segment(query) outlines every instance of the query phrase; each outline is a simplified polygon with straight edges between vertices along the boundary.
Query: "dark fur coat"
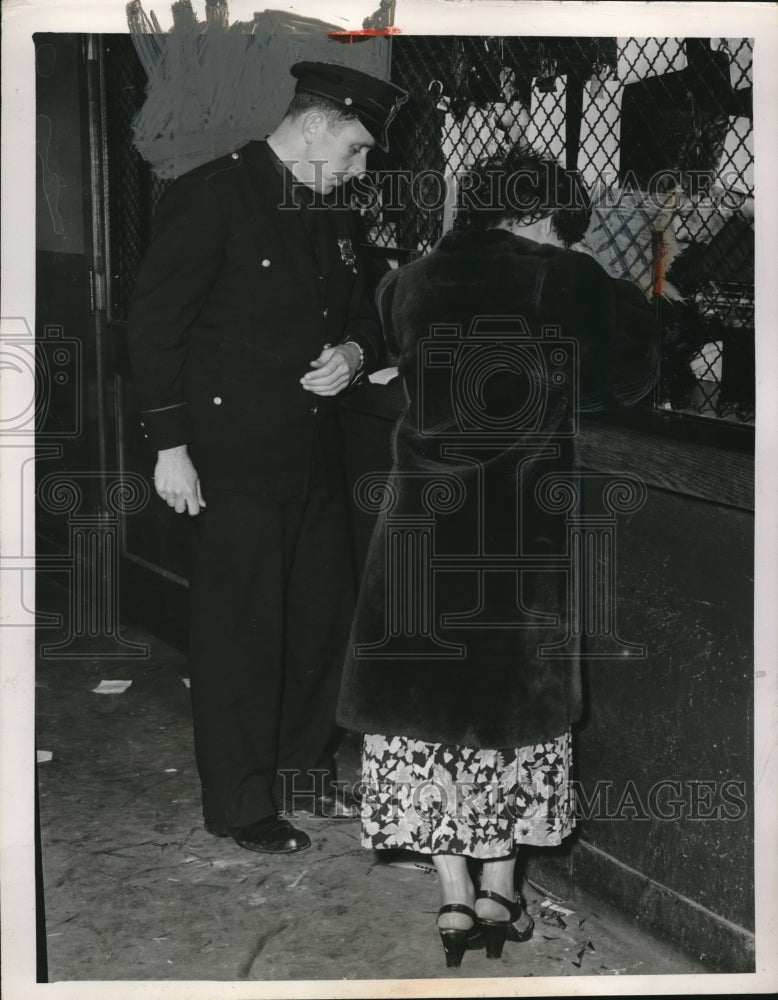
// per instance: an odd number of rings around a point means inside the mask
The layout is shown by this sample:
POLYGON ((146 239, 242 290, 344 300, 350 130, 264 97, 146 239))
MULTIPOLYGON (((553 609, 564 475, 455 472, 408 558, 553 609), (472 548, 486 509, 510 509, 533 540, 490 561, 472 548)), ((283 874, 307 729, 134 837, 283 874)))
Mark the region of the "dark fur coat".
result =
POLYGON ((383 506, 371 543, 344 671, 338 720, 349 729, 478 747, 523 745, 561 735, 582 709, 577 643, 571 625, 573 586, 564 500, 576 486, 576 413, 646 393, 655 370, 652 311, 633 300, 634 318, 625 341, 616 285, 589 256, 528 241, 498 229, 483 233, 448 235, 430 255, 386 276, 379 290, 379 303, 388 337, 396 342, 409 405, 393 432, 394 465, 388 486, 364 482, 360 502, 383 506))

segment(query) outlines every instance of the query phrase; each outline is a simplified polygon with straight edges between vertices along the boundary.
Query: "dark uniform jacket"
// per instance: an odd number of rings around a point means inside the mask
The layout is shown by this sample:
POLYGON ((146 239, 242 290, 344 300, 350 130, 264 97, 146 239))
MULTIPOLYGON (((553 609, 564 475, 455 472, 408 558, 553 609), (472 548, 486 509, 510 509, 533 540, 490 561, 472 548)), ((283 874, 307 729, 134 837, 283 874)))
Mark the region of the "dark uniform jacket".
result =
POLYGON ((430 255, 386 276, 378 291, 388 339, 396 338, 408 405, 394 432, 394 469, 367 559, 342 681, 338 722, 349 729, 467 746, 498 748, 530 744, 560 736, 582 711, 576 632, 571 631, 572 571, 567 564, 569 499, 577 490, 575 432, 578 409, 601 409, 609 402, 634 402, 650 390, 657 368, 653 310, 629 296, 628 327, 619 315, 624 294, 591 257, 493 230, 481 233, 448 235, 430 255), (528 559, 518 574, 510 562, 517 554, 528 559))
POLYGON ((357 244, 353 215, 346 207, 302 208, 290 206, 290 177, 265 142, 256 142, 178 178, 163 195, 154 218, 152 243, 142 263, 129 315, 129 346, 147 438, 155 450, 186 444, 203 485, 246 491, 277 499, 294 499, 304 493, 313 448, 326 467, 332 463, 337 447, 336 400, 306 392, 298 382, 325 345, 352 339, 364 349, 366 370, 375 364, 380 353, 380 324, 353 254, 357 244), (303 212, 309 213, 307 230, 303 212))

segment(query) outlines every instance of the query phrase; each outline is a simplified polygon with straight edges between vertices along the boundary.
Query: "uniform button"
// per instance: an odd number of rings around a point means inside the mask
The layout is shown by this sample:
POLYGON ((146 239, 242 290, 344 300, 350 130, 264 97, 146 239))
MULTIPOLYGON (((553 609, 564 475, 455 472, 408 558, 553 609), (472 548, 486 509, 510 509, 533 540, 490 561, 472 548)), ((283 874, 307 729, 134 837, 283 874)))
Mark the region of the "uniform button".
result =
POLYGON ((143 429, 146 426, 144 421, 140 421, 140 425, 143 429))
POLYGON ((222 404, 222 398, 218 396, 217 396, 213 398, 213 403, 218 406, 222 404))
POLYGON ((266 268, 270 266, 271 262, 269 259, 263 259, 261 262, 262 266, 266 268))
POLYGON ((315 414, 318 412, 318 408, 317 405, 313 405, 315 406, 311 407, 311 411, 314 415, 315 414))
POLYGON ((327 318, 329 312, 328 308, 324 308, 322 312, 323 317, 327 318))
POLYGON ((233 152, 231 155, 234 160, 235 160, 239 159, 239 155, 237 152, 233 152))

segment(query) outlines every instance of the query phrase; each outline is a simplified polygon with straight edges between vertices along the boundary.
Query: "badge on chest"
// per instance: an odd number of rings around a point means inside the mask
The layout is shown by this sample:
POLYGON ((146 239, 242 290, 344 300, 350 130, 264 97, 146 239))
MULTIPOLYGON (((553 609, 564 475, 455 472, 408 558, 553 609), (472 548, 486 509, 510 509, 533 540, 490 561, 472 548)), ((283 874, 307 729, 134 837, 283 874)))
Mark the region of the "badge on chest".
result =
POLYGON ((351 239, 347 238, 338 239, 338 243, 341 259, 345 265, 352 267, 356 264, 356 257, 351 239))

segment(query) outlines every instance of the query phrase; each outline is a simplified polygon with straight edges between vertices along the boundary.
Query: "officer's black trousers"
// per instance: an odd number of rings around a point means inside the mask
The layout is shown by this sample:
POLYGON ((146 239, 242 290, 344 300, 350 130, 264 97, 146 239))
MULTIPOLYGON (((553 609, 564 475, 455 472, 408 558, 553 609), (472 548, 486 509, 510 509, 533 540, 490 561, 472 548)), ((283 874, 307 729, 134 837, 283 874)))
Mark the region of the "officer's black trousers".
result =
POLYGON ((301 772, 297 787, 307 787, 309 769, 328 767, 341 669, 353 611, 354 589, 345 498, 314 489, 305 502, 282 503, 243 494, 211 489, 206 492, 207 508, 198 515, 199 531, 191 591, 190 670, 196 758, 202 785, 205 824, 223 830, 244 826, 284 808, 282 771, 301 772))

